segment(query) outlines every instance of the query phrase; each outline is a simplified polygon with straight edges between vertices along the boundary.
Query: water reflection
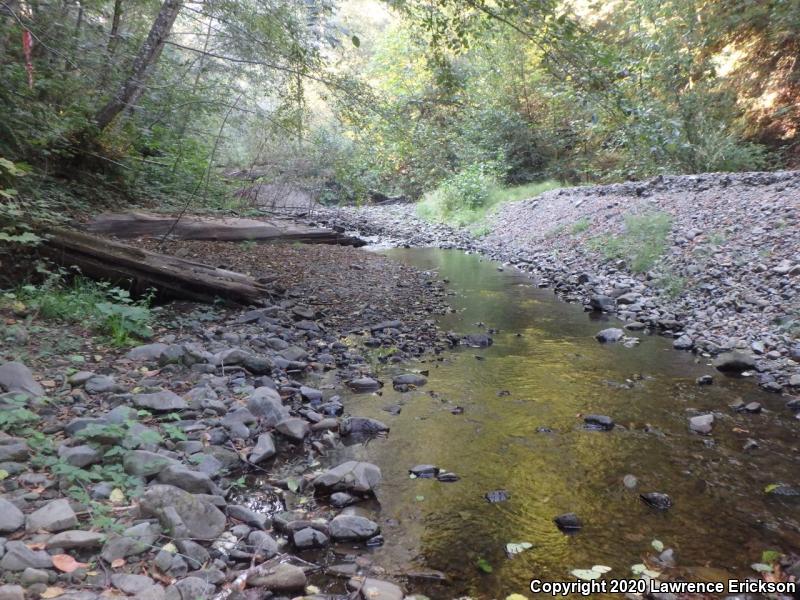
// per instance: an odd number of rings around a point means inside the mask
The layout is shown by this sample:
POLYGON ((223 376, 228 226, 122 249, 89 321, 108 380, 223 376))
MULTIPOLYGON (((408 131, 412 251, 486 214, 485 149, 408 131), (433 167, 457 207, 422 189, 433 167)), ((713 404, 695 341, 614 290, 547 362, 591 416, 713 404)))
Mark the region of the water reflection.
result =
MULTIPOLYGON (((382 395, 353 395, 344 402, 349 413, 381 419, 393 428, 388 439, 342 449, 339 458, 360 458, 380 465, 385 481, 379 494, 386 545, 374 552, 375 560, 393 574, 416 568, 438 569, 449 575, 454 583, 433 597, 453 597, 461 592, 488 599, 526 590, 530 578, 567 579, 570 569, 602 564, 612 566, 614 577, 630 577, 630 565, 641 562, 656 538, 675 550, 679 567, 700 568, 712 578, 722 572, 750 575, 749 567, 767 547, 787 551, 799 548, 796 507, 764 496, 763 487, 777 481, 793 482, 798 474, 795 427, 779 396, 764 394, 749 382, 716 377, 715 386, 697 387, 693 380, 712 369, 691 355, 672 351, 667 340, 645 336, 636 348, 598 344, 592 336, 607 324, 590 320, 581 308, 557 301, 550 291, 536 289, 518 272, 498 271, 494 263, 451 250, 392 250, 389 255, 418 267, 437 270, 458 294, 450 299, 458 312, 441 319, 442 326, 462 333, 478 332, 477 322, 500 330, 489 349, 461 349, 438 361, 411 364, 410 369, 430 369, 428 386, 402 395, 386 387, 382 395), (455 484, 408 477, 408 468, 427 462, 460 475, 455 484), (718 412, 713 437, 693 436, 686 427, 693 410, 718 412), (638 500, 639 490, 668 492, 676 503, 670 511, 654 512, 638 500), (586 431, 580 415, 591 413, 609 414, 618 425, 612 432, 586 431), (575 511, 585 525, 577 535, 566 536, 553 525, 553 516, 575 511), (769 410, 759 415, 739 415, 727 407, 737 399, 760 401, 769 410), (508 542, 531 542, 534 548, 509 559, 503 550, 508 542), (483 494, 493 489, 509 490, 509 501, 489 504, 483 494), (628 491, 621 482, 626 474, 636 475, 640 488, 628 491), (748 438, 758 440, 759 449, 745 453, 743 446, 748 438), (399 415, 389 415, 383 408, 395 403, 404 405, 399 415), (480 571, 475 563, 482 558, 493 567, 491 574, 480 571), (455 405, 465 407, 464 414, 451 414, 455 405)), ((382 376, 389 378, 400 367, 391 367, 382 376)))

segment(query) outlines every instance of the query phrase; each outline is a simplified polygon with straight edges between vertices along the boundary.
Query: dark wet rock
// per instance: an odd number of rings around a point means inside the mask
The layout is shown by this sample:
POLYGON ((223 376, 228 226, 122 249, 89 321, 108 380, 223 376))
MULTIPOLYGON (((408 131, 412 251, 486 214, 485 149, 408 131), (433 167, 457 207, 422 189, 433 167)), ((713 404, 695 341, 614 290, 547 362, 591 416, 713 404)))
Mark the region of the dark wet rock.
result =
POLYGON ((146 477, 156 475, 170 465, 180 466, 180 462, 174 459, 164 455, 144 450, 133 450, 126 453, 123 458, 123 467, 126 473, 130 475, 146 477))
POLYGON ((354 392, 364 393, 373 392, 379 390, 382 386, 381 382, 369 377, 362 377, 349 381, 347 384, 354 392))
POLYGON ((412 373, 407 373, 394 377, 392 381, 394 387, 407 386, 420 387, 425 385, 427 382, 427 378, 423 375, 412 373))
POLYGON ((206 501, 179 488, 169 485, 156 485, 149 488, 143 495, 140 502, 140 513, 145 517, 150 516, 157 517, 168 525, 170 518, 167 510, 173 508, 186 530, 187 536, 196 539, 215 539, 225 530, 226 522, 225 516, 217 507, 206 501))
POLYGON ((680 350, 688 350, 692 348, 694 344, 693 339, 689 336, 684 334, 678 338, 673 341, 673 348, 680 350))
POLYGON ((248 579, 248 585, 252 587, 256 587, 273 592, 287 592, 300 591, 304 590, 307 584, 307 578, 302 568, 292 565, 283 563, 271 568, 262 575, 248 579))
POLYGON ((308 424, 305 420, 294 417, 290 417, 279 422, 276 426, 276 431, 285 437, 296 442, 302 442, 310 432, 308 424))
POLYGON ((292 533, 292 542, 297 549, 321 548, 327 546, 329 542, 329 538, 322 532, 311 527, 305 527, 305 528, 297 530, 292 533))
POLYGON ((709 385, 713 384, 713 376, 709 375, 702 375, 696 379, 696 384, 699 385, 709 385))
POLYGON ((257 464, 275 456, 276 450, 272 434, 267 432, 259 435, 256 444, 251 453, 248 460, 253 464, 257 464))
POLYGON ((708 434, 712 432, 714 421, 714 414, 705 414, 703 415, 698 415, 694 416, 689 419, 689 429, 700 434, 708 434))
POLYGON ((76 527, 78 523, 77 517, 70 505, 68 499, 60 499, 52 500, 42 507, 27 516, 26 523, 26 530, 32 532, 41 530, 53 532, 57 532, 76 527))
POLYGON ((605 415, 592 414, 584 416, 584 428, 595 430, 609 431, 613 429, 615 425, 613 419, 605 415))
POLYGON ((336 492, 331 495, 329 499, 331 506, 338 508, 342 508, 353 504, 359 502, 359 499, 347 493, 343 492, 336 492))
POLYGON ((31 550, 23 541, 10 541, 5 544, 5 553, 0 561, 0 571, 23 571, 27 568, 42 569, 48 569, 53 567, 50 555, 44 551, 31 550))
POLYGON ((668 494, 657 492, 640 493, 641 500, 646 504, 652 508, 660 510, 668 510, 673 504, 672 500, 668 494))
POLYGON ((506 501, 510 499, 510 494, 505 490, 493 490, 486 493, 484 497, 488 502, 493 503, 497 503, 506 501))
POLYGON ((589 305, 593 310, 607 312, 613 312, 616 308, 616 303, 615 299, 609 296, 597 294, 590 297, 589 301, 589 305))
POLYGON ((283 405, 281 397, 277 391, 267 386, 263 386, 256 389, 252 392, 248 400, 247 405, 248 410, 254 415, 264 420, 268 426, 274 426, 285 419, 289 418, 289 409, 283 405))
POLYGON ((136 407, 159 412, 167 412, 184 410, 188 408, 187 402, 182 398, 170 390, 163 390, 153 393, 134 394, 132 401, 136 407))
POLYGON ((227 515, 248 525, 260 529, 265 529, 269 520, 267 515, 255 511, 240 505, 228 505, 226 508, 227 515))
POLYGON ((33 377, 32 373, 28 367, 19 362, 12 361, 0 365, 0 390, 10 392, 19 392, 28 394, 35 397, 39 397, 44 395, 44 389, 33 377))
POLYGON ((0 497, 0 534, 5 533, 11 533, 21 528, 25 522, 25 517, 21 510, 15 505, 4 498, 0 497))
POLYGON ((380 530, 379 526, 374 522, 364 517, 356 515, 344 515, 339 515, 332 519, 329 525, 331 538, 336 541, 364 541, 378 534, 380 530))
POLYGON ((755 368, 755 359, 751 354, 739 351, 734 351, 721 354, 714 359, 713 364, 719 371, 725 372, 740 373, 755 368))
POLYGON ((624 333, 622 329, 616 328, 609 328, 602 330, 595 335, 595 337, 599 342, 604 343, 610 343, 620 341, 624 337, 624 333))
POLYGON ((315 478, 312 483, 316 491, 329 492, 335 492, 339 491, 361 493, 359 494, 373 493, 381 480, 381 471, 377 466, 366 462, 348 461, 326 471, 315 478))
POLYGON ((318 406, 317 409, 321 414, 328 416, 341 416, 344 410, 344 406, 338 401, 331 400, 318 406))
POLYGON ((348 417, 340 422, 340 432, 343 436, 356 435, 361 435, 368 436, 375 435, 386 432, 390 430, 389 426, 378 420, 365 417, 348 417))
POLYGON ((305 400, 312 403, 317 402, 321 402, 323 398, 323 393, 319 390, 305 386, 301 386, 300 391, 301 397, 305 400))
POLYGON ((358 590, 361 600, 403 600, 404 596, 403 590, 395 584, 386 581, 370 578, 354 577, 348 583, 348 587, 353 590, 358 590))
POLYGON ((279 553, 279 546, 277 541, 273 536, 263 531, 257 530, 250 533, 247 540, 250 547, 253 553, 268 559, 279 553))
POLYGON ((106 538, 105 534, 97 532, 78 530, 71 530, 58 533, 50 537, 47 541, 46 546, 48 549, 53 548, 59 548, 64 550, 93 548, 102 546, 106 538))
POLYGON ((409 469, 409 473, 417 477, 422 478, 434 478, 439 474, 440 470, 439 468, 433 465, 425 464, 421 464, 409 469))
POLYGON ((154 543, 160 536, 162 532, 161 528, 158 524, 143 522, 128 528, 120 535, 114 535, 110 536, 104 545, 101 554, 101 558, 109 563, 116 559, 137 555, 151 550, 154 543))
POLYGON ((493 339, 489 335, 482 333, 475 334, 470 334, 463 337, 461 341, 462 344, 473 348, 483 348, 491 346, 493 343, 493 339))
POLYGON ((582 528, 582 523, 578 516, 574 513, 565 513, 554 518, 554 522, 560 530, 568 532, 573 532, 582 528))

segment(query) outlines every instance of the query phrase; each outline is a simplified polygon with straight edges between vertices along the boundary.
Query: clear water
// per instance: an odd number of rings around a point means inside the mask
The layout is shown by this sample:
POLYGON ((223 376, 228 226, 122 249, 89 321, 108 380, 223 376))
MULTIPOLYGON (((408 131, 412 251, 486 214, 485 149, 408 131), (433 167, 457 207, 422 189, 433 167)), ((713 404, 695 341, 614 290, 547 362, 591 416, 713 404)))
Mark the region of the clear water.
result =
POLYGON ((389 437, 343 448, 330 458, 333 464, 351 457, 376 463, 384 472, 377 516, 387 541, 383 547, 366 552, 390 575, 403 578, 410 572, 435 569, 450 577, 447 585, 407 579, 405 589, 444 599, 467 593, 475 598, 503 598, 512 592, 527 594, 529 579, 569 580, 571 569, 601 564, 613 567, 608 577, 631 577, 630 567, 655 555, 651 542, 656 538, 675 551, 678 566, 669 575, 709 581, 756 574, 749 568, 767 548, 787 552, 800 548, 798 503, 766 496, 764 486, 777 482, 795 483, 800 475, 796 420, 784 407, 785 398, 760 391, 750 380, 726 378, 692 354, 673 351, 668 339, 643 335, 640 346, 602 345, 592 338, 598 330, 620 323, 593 319, 579 307, 561 302, 550 291, 535 289, 527 278, 514 270, 498 271, 496 263, 454 251, 415 249, 388 251, 389 256, 420 268, 434 270, 448 280, 456 313, 440 319, 441 326, 462 333, 485 331, 474 324, 500 329, 489 349, 462 348, 437 359, 386 368, 379 374, 387 383, 381 396, 357 393, 344 399, 347 413, 378 418, 391 426, 389 437), (396 393, 388 382, 395 372, 430 370, 428 385, 410 393, 396 393), (458 473, 460 481, 451 483, 409 478, 408 469, 424 462, 458 473), (688 418, 695 410, 717 414, 713 435, 701 437, 688 431, 688 418), (637 498, 642 491, 668 492, 675 504, 668 512, 656 512, 637 498), (610 432, 586 431, 581 414, 609 414, 619 426, 610 432), (585 525, 576 535, 563 535, 552 520, 564 512, 576 512, 585 525), (728 406, 738 400, 762 402, 763 414, 737 414, 728 406), (505 554, 508 542, 531 542, 533 548, 510 559, 505 554), (483 494, 498 488, 510 492, 509 501, 490 505, 483 494), (697 386, 694 380, 701 374, 714 374, 714 386, 697 386), (637 490, 626 489, 622 478, 630 473, 640 481, 637 490), (393 417, 382 408, 401 403, 403 412, 393 417), (759 442, 757 450, 742 450, 749 437, 759 442), (486 574, 476 564, 482 558, 493 568, 486 574), (453 406, 463 406, 464 414, 452 414, 453 406), (552 433, 537 432, 540 427, 551 427, 552 433))

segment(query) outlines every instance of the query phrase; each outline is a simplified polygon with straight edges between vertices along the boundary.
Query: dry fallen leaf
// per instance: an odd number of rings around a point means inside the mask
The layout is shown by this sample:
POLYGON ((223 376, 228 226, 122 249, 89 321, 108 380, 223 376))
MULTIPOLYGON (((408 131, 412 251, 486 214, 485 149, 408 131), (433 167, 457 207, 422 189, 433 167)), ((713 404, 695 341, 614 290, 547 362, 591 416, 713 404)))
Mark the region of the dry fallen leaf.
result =
POLYGON ((731 430, 735 433, 741 433, 748 434, 750 433, 749 430, 738 427, 735 427, 731 430))
POLYGON ((116 558, 118 559, 114 559, 111 563, 111 567, 115 569, 123 566, 127 563, 126 562, 124 558, 116 558))
POLYGON ((55 568, 66 573, 70 573, 79 568, 87 567, 88 563, 81 563, 72 557, 66 554, 60 554, 52 556, 52 561, 55 568))
POLYGON ((27 544, 26 545, 32 550, 41 550, 45 549, 46 545, 46 542, 32 542, 27 544))
POLYGON ((47 599, 55 598, 61 596, 66 592, 63 588, 55 586, 50 586, 45 589, 45 591, 40 594, 40 598, 47 599))

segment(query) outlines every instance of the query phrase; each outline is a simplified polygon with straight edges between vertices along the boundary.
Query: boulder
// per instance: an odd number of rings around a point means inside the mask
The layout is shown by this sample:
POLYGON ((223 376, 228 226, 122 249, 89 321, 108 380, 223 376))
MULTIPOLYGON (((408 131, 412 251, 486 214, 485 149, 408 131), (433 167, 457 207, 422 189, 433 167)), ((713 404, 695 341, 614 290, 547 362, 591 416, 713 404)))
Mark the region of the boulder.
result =
POLYGON ((249 462, 256 464, 273 457, 276 453, 276 450, 272 434, 267 432, 259 435, 256 444, 248 458, 249 462))
POLYGON ((620 340, 624 337, 624 333, 622 329, 616 328, 608 328, 603 330, 602 330, 595 335, 595 337, 599 342, 604 343, 611 343, 616 342, 620 340))
POLYGON ((740 373, 755 368, 755 359, 753 355, 749 353, 737 351, 723 353, 717 356, 712 363, 715 368, 722 372, 740 373))
POLYGON ((129 475, 149 477, 158 474, 167 467, 171 465, 180 466, 180 462, 172 458, 157 453, 144 450, 133 450, 127 452, 123 458, 123 468, 129 475))
POLYGON ((374 522, 362 516, 342 514, 337 516, 330 521, 330 528, 331 538, 337 541, 361 541, 366 540, 376 535, 380 532, 380 527, 374 522))
POLYGON ((17 530, 23 526, 25 522, 25 517, 21 510, 15 505, 4 498, 0 498, 0 534, 7 533, 11 533, 17 530))
POLYGON ((367 393, 376 391, 382 387, 382 383, 373 378, 367 377, 362 377, 350 381, 346 384, 354 391, 360 393, 367 393))
POLYGON ((44 395, 44 389, 33 377, 32 372, 23 364, 19 362, 14 361, 7 362, 0 366, 0 387, 3 391, 27 393, 35 397, 39 397, 44 395))
POLYGON ((348 461, 324 472, 315 478, 312 483, 316 491, 320 491, 324 493, 341 491, 348 492, 354 492, 362 494, 373 494, 382 477, 380 469, 376 465, 366 462, 348 461))
POLYGON ((226 517, 216 506, 180 488, 169 485, 158 484, 151 487, 143 495, 140 502, 140 514, 145 517, 156 517, 169 524, 171 516, 167 512, 167 508, 179 517, 185 527, 187 536, 194 539, 214 540, 225 530, 226 522, 226 517))
POLYGON ((66 498, 50 501, 49 503, 28 515, 26 522, 26 530, 32 532, 42 530, 53 532, 57 532, 76 527, 78 523, 77 517, 66 498))
POLYGON ((269 387, 264 386, 255 389, 251 394, 247 403, 247 407, 252 414, 264 420, 267 426, 273 427, 285 419, 289 418, 289 409, 283 405, 281 397, 277 391, 269 387))
POLYGON ((285 437, 296 442, 302 442, 309 433, 310 431, 308 424, 305 420, 294 417, 290 417, 279 422, 276 426, 276 431, 285 437))
POLYGON ((44 551, 37 551, 30 549, 23 541, 10 541, 5 544, 5 553, 0 561, 0 571, 23 571, 27 568, 42 569, 52 568, 52 560, 49 554, 44 551))
POLYGON ((57 548, 65 550, 76 549, 83 549, 100 547, 107 538, 103 533, 79 530, 70 530, 58 533, 50 537, 46 543, 46 548, 57 548))
POLYGON ((160 412, 180 411, 188 408, 187 402, 182 398, 170 390, 162 390, 154 393, 138 394, 134 395, 132 401, 135 407, 160 412))
POLYGON ((283 563, 271 568, 261 575, 248 579, 248 585, 252 587, 258 587, 273 592, 283 592, 302 591, 307 586, 307 578, 302 568, 292 565, 283 563))
POLYGON ((714 421, 714 414, 705 414, 691 417, 689 420, 689 429, 700 434, 708 434, 712 432, 714 421))

